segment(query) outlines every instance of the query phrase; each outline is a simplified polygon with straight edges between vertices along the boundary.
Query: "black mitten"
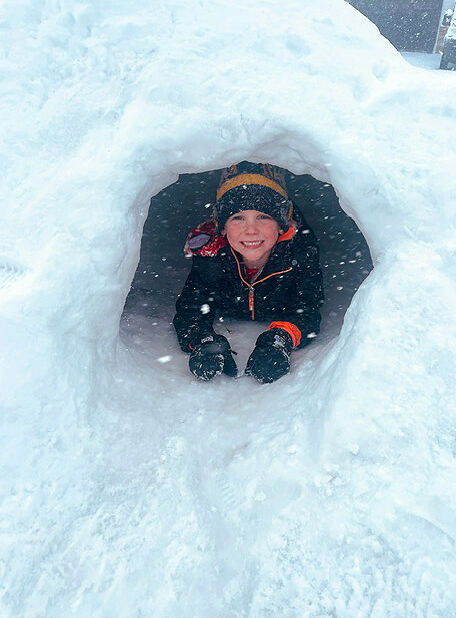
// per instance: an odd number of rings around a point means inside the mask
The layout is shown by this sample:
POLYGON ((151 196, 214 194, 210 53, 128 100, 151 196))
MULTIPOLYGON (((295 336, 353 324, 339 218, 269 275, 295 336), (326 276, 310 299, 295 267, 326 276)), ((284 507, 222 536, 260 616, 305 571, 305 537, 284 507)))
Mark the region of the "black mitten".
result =
POLYGON ((231 377, 237 377, 237 369, 236 364, 232 356, 233 352, 226 337, 214 333, 213 335, 208 335, 204 337, 199 345, 192 351, 189 361, 189 367, 191 372, 198 378, 202 380, 210 380, 215 376, 221 374, 222 372, 231 377))
POLYGON ((251 375, 263 383, 270 383, 278 379, 289 372, 290 364, 290 355, 293 348, 293 341, 290 335, 283 329, 278 328, 269 330, 261 334, 257 339, 255 347, 248 360, 245 372, 246 375, 251 375))

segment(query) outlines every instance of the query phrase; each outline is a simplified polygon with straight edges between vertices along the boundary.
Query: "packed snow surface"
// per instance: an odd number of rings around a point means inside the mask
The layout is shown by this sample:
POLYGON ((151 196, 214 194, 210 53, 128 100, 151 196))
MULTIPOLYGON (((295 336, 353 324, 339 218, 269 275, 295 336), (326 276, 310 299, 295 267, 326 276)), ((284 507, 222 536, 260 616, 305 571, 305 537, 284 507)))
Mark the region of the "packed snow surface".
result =
MULTIPOLYGON (((95 2, 72 0, 4 0, 0 8, 1 115, 0 304, 1 405, 0 456, 0 615, 4 618, 218 617, 456 617, 456 208, 456 73, 411 67, 362 15, 342 0, 231 1, 95 2), (291 373, 272 385, 261 385, 244 376, 201 384, 193 379, 170 326, 174 298, 189 266, 156 251, 153 275, 122 312, 139 259, 142 231, 151 198, 184 174, 206 172, 243 160, 267 161, 333 186, 344 211, 352 218, 367 241, 374 268, 353 297, 344 318, 326 307, 321 336, 308 348, 294 354, 291 373)), ((240 369, 264 324, 217 324, 239 350, 240 369)), ((186 233, 152 225, 153 236, 179 252, 186 233)), ((191 212, 191 192, 182 211, 191 212)))
POLYGON ((409 52, 404 52, 404 50, 401 54, 403 58, 413 65, 419 67, 436 70, 439 69, 440 63, 442 57, 440 53, 409 52))

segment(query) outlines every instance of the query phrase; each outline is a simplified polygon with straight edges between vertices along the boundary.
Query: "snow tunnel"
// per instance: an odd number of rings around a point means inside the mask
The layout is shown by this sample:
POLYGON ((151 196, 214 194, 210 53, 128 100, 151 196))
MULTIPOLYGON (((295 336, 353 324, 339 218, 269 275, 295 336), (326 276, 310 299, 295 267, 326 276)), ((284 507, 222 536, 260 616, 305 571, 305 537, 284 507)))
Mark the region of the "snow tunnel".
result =
POLYGON ((2 109, 0 241, 0 442, 2 543, 0 613, 6 617, 28 616, 102 618, 120 615, 207 618, 283 616, 453 616, 456 596, 455 387, 456 347, 455 74, 411 68, 368 20, 345 1, 289 0, 282 2, 208 0, 150 3, 29 2, 7 2, 2 61, 7 80, 2 109), (203 384, 192 379, 169 324, 188 265, 182 257, 182 244, 189 227, 206 217, 205 204, 213 199, 217 170, 240 160, 266 161, 288 170, 288 183, 320 241, 327 297, 321 338, 297 356, 292 373, 271 385, 260 385, 249 379, 203 384))
MULTIPOLYGON (((174 337, 174 329, 170 325, 174 312, 175 301, 182 288, 190 266, 183 254, 183 247, 187 233, 197 224, 209 219, 218 181, 222 170, 213 170, 205 173, 180 175, 178 180, 151 198, 149 210, 142 237, 140 259, 124 309, 121 333, 130 348, 134 348, 135 342, 141 348, 143 338, 154 352, 157 360, 167 359, 170 363, 179 353, 174 337), (170 337, 165 345, 167 332, 170 337)), ((372 263, 367 242, 356 224, 342 209, 333 187, 308 175, 296 176, 288 172, 286 180, 290 197, 304 215, 307 222, 315 233, 319 245, 325 300, 322 310, 322 329, 318 338, 320 342, 328 342, 338 334, 343 322, 343 317, 355 292, 372 269, 372 263)), ((218 332, 227 336, 233 331, 233 325, 218 324, 218 332)), ((258 328, 253 328, 253 334, 257 333, 258 328)), ((244 326, 243 339, 247 335, 244 326)))

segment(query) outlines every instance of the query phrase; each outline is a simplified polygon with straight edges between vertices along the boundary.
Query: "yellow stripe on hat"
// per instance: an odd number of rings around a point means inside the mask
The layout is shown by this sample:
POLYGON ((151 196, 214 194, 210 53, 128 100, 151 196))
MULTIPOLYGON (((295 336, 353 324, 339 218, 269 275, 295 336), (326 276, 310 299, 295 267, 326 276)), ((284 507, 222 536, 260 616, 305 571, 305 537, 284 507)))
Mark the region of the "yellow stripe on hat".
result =
POLYGON ((288 195, 284 188, 280 186, 277 182, 260 174, 240 174, 228 180, 218 189, 216 197, 218 200, 228 191, 238 186, 247 185, 261 185, 272 189, 288 200, 288 195))

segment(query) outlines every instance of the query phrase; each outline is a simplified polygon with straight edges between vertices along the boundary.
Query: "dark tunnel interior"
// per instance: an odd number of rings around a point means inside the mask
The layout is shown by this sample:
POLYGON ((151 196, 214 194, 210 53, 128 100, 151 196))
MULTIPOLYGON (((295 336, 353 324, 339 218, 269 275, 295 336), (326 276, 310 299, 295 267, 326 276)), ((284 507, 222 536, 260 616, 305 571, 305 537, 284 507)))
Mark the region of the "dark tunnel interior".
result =
MULTIPOLYGON (((149 317, 151 327, 166 322, 172 332, 171 322, 175 311, 175 302, 190 269, 190 261, 183 256, 183 248, 188 232, 200 222, 210 219, 221 169, 195 174, 182 174, 175 183, 165 188, 151 199, 149 212, 143 231, 140 260, 125 305, 123 317, 124 328, 128 326, 129 318, 136 313, 149 317)), ((322 321, 320 339, 329 340, 338 334, 342 325, 344 315, 354 294, 373 267, 369 248, 365 239, 355 223, 341 208, 334 187, 308 175, 297 176, 287 171, 286 178, 289 196, 300 209, 318 239, 324 283, 325 302, 322 308, 322 321)))

